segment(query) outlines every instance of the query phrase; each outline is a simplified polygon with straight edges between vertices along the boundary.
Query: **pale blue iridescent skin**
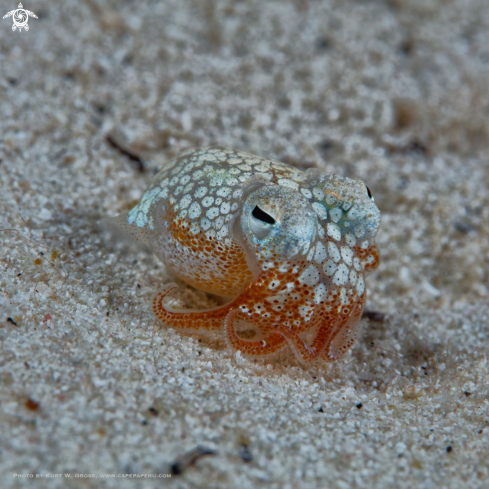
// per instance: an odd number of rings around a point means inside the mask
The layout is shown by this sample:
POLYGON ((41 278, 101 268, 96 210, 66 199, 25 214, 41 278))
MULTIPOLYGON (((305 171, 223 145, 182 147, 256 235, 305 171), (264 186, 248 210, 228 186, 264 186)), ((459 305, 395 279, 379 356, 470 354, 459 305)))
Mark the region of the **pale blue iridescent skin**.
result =
POLYGON ((164 199, 167 193, 168 192, 157 187, 149 191, 145 192, 141 200, 136 207, 135 207, 129 212, 127 220, 129 224, 135 223, 138 227, 143 228, 147 226, 150 230, 154 230, 154 224, 152 216, 148 216, 148 214, 150 207, 163 197, 164 199))
POLYGON ((170 162, 156 176, 136 207, 129 212, 125 226, 136 237, 148 243, 163 262, 182 279, 202 290, 234 299, 224 306, 208 311, 170 311, 161 303, 169 288, 155 298, 153 309, 156 316, 166 324, 187 332, 221 331, 230 347, 250 356, 268 356, 290 345, 300 361, 307 362, 320 357, 330 361, 338 358, 350 347, 358 333, 358 325, 365 298, 364 276, 377 266, 379 259, 374 240, 380 221, 380 214, 364 183, 313 169, 303 172, 279 162, 245 153, 219 148, 204 148, 185 152, 170 162), (244 339, 237 330, 238 324, 255 332, 253 339, 244 339), (313 339, 307 343, 304 337, 312 334, 313 339))

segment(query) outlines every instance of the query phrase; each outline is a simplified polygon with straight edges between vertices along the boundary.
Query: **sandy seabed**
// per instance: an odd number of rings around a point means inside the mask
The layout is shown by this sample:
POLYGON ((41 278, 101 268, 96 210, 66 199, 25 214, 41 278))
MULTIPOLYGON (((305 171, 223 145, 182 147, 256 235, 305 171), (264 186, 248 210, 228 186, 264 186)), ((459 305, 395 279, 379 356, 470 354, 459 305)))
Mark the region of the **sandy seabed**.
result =
MULTIPOLYGON (((12 18, 0 21, 0 487, 18 487, 333 488, 481 488, 489 486, 489 189, 489 4, 484 0, 259 1, 189 0, 147 1, 32 1, 24 6, 40 18, 29 18, 29 32, 11 32, 12 18), (363 336, 341 361, 302 369, 289 352, 266 364, 249 361, 227 350, 222 340, 182 336, 153 322, 149 303, 160 286, 174 279, 155 258, 139 249, 121 252, 102 239, 101 220, 130 210, 158 168, 185 148, 216 144, 274 158, 302 168, 313 167, 366 181, 383 215, 378 241, 383 264, 367 281, 369 320, 365 320, 363 336), (142 160, 147 171, 108 141, 106 137, 142 160), (125 474, 125 479, 102 474, 125 474)), ((215 305, 214 299, 181 283, 173 299, 176 305, 203 308, 215 305)), ((16 4, 2 2, 5 13, 16 4)))

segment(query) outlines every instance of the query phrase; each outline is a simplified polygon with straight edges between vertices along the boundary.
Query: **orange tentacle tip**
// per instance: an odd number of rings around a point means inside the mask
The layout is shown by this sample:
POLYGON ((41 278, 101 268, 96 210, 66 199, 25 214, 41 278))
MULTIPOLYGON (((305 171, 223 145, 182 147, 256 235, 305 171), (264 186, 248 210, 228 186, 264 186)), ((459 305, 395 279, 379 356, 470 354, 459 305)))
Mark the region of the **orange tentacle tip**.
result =
POLYGON ((158 257, 181 279, 198 289, 230 299, 225 305, 207 310, 177 311, 164 305, 164 299, 177 285, 166 284, 153 300, 153 311, 158 321, 179 331, 221 334, 230 349, 252 358, 267 358, 289 347, 303 364, 317 360, 334 361, 348 351, 358 335, 361 316, 366 297, 365 277, 378 266, 380 257, 374 240, 380 224, 380 213, 368 188, 361 180, 342 177, 315 169, 304 172, 274 160, 219 147, 189 150, 174 158, 156 175, 138 203, 121 222, 128 232, 150 246, 158 257))

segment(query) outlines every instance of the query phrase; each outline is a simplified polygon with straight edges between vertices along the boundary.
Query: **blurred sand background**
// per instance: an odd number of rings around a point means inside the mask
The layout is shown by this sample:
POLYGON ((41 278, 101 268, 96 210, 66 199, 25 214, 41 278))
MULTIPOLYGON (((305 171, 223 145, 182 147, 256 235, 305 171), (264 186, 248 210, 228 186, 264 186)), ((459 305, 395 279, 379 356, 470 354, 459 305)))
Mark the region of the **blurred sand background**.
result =
MULTIPOLYGON (((0 487, 340 488, 488 488, 489 472, 489 278, 489 5, 486 0, 279 0, 58 1, 26 0, 25 6, 40 18, 29 20, 30 32, 11 32, 12 18, 0 21, 0 229, 0 252, 0 487), (314 167, 366 181, 383 215, 378 241, 383 262, 367 282, 369 311, 374 311, 353 351, 338 363, 302 369, 287 353, 269 364, 258 364, 229 353, 222 341, 185 337, 154 324, 148 307, 159 286, 173 279, 162 264, 141 250, 122 254, 103 241, 97 222, 131 209, 159 167, 184 148, 217 144, 277 159, 303 168, 314 167), (101 479, 99 474, 172 473, 171 479, 101 479), (20 479, 12 473, 72 474, 71 479, 20 479), (107 141, 107 136, 143 161, 146 171, 107 141), (210 453, 187 466, 184 455, 198 447, 210 453), (75 479, 75 474, 96 474, 99 478, 75 479)), ((215 300, 180 283, 174 304, 201 308, 215 305, 215 300)), ((2 15, 16 7, 17 0, 1 0, 2 15)))

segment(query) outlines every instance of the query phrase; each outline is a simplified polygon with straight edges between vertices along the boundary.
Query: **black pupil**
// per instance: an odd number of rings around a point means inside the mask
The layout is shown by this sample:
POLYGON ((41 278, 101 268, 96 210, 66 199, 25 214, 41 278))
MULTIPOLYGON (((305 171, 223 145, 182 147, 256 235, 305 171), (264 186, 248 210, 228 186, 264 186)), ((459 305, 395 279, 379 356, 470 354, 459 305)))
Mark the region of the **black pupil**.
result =
POLYGON ((367 187, 369 186, 366 186, 367 190, 368 197, 371 199, 372 199, 372 194, 369 188, 367 187))
POLYGON ((275 224, 276 221, 270 215, 266 213, 257 206, 256 205, 252 212, 253 217, 267 223, 271 224, 275 224))

